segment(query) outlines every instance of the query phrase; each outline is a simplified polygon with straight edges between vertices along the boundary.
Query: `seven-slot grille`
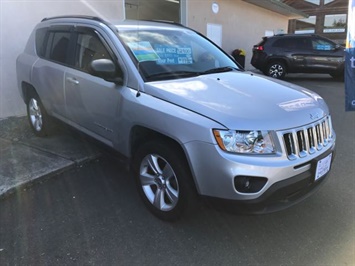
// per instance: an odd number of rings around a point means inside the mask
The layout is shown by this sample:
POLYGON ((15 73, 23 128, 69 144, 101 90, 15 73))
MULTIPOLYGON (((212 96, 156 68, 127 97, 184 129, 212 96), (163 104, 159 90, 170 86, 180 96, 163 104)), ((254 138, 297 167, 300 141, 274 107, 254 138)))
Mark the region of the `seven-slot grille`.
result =
POLYGON ((332 125, 330 116, 328 116, 312 124, 305 126, 301 128, 294 129, 291 131, 283 134, 283 138, 288 158, 291 160, 304 157, 317 151, 322 149, 329 144, 332 138, 332 125))

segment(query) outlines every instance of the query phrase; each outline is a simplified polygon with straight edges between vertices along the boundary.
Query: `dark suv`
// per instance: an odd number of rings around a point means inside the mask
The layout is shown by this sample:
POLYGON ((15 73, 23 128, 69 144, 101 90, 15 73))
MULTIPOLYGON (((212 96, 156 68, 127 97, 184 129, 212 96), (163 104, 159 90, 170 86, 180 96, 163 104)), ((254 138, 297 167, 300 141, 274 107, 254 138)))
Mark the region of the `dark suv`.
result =
POLYGON ((303 35, 297 34, 282 34, 269 37, 263 37, 262 41, 258 44, 253 46, 253 55, 250 63, 256 68, 260 70, 266 75, 276 78, 281 79, 288 73, 322 73, 329 74, 335 78, 342 78, 344 74, 344 48, 328 39, 314 34, 303 35))

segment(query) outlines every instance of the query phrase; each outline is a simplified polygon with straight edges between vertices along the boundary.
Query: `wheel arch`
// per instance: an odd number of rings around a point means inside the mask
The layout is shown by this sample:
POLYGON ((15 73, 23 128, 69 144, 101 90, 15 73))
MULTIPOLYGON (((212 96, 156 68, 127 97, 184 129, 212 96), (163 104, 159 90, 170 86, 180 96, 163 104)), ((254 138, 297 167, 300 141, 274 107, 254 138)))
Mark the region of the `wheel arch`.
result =
POLYGON ((186 157, 185 151, 184 150, 179 142, 171 137, 168 136, 164 134, 154 130, 143 126, 137 126, 139 125, 132 127, 130 134, 130 154, 132 158, 136 152, 141 145, 146 142, 156 140, 160 140, 168 142, 172 145, 174 145, 178 150, 180 152, 186 157))
POLYGON ((37 94, 38 96, 36 89, 30 83, 26 82, 23 81, 21 84, 21 90, 23 97, 24 102, 27 104, 30 99, 30 96, 34 95, 32 94, 37 94))
POLYGON ((197 192, 197 186, 195 178, 192 171, 191 166, 188 160, 188 157, 180 142, 179 143, 176 139, 154 130, 146 127, 137 125, 133 127, 130 133, 130 159, 131 163, 134 161, 134 157, 138 150, 140 146, 147 142, 156 140, 163 141, 167 143, 172 147, 174 151, 180 154, 184 159, 190 173, 192 177, 192 181, 194 185, 195 192, 197 192))
POLYGON ((289 66, 288 62, 285 58, 279 57, 272 57, 267 60, 265 65, 264 70, 265 71, 267 70, 269 65, 272 63, 276 62, 280 62, 284 64, 286 68, 286 73, 288 73, 289 66))

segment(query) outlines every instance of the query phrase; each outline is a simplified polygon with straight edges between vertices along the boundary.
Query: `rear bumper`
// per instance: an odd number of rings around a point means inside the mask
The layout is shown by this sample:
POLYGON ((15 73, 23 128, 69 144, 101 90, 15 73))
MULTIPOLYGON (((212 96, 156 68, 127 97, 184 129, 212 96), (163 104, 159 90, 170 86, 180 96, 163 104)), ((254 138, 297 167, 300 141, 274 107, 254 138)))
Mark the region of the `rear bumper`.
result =
POLYGON ((255 53, 254 51, 250 64, 257 69, 262 70, 265 68, 266 60, 266 55, 263 53, 255 53))

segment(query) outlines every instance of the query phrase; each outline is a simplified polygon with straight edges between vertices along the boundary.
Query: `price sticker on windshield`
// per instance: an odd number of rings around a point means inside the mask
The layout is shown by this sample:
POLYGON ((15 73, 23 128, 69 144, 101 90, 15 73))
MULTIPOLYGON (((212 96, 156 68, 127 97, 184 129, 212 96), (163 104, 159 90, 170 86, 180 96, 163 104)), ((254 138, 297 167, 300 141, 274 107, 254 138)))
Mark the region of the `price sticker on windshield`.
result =
POLYGON ((157 60, 157 64, 166 65, 192 64, 193 62, 192 51, 191 47, 187 45, 179 46, 157 45, 155 45, 154 48, 156 52, 160 58, 161 59, 157 60))
POLYGON ((331 152, 328 156, 318 161, 317 164, 315 177, 315 181, 316 181, 329 172, 331 164, 332 154, 331 152))

